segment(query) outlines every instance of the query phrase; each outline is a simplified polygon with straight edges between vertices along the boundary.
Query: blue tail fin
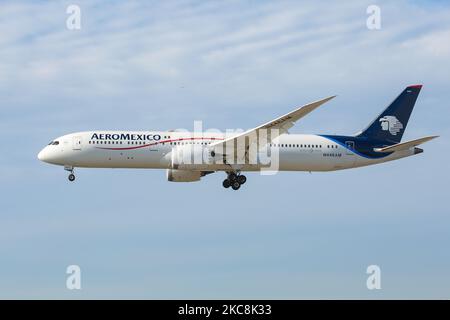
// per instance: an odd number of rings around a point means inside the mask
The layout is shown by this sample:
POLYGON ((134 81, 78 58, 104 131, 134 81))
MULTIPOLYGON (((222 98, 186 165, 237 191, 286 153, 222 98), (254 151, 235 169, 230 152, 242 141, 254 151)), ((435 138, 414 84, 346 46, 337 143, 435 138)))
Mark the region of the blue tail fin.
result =
POLYGON ((423 85, 413 85, 404 89, 402 93, 376 118, 373 121, 359 136, 371 139, 383 141, 390 143, 399 143, 405 130, 412 111, 422 86, 423 85))

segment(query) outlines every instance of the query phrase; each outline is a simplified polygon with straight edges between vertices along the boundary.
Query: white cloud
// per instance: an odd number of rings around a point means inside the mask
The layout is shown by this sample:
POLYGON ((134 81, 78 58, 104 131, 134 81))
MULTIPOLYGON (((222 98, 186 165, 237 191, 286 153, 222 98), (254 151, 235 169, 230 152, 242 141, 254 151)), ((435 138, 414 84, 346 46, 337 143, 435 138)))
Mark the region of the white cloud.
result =
MULTIPOLYGON (((365 7, 358 2, 342 4, 304 4, 300 6, 295 2, 264 3, 256 8, 241 2, 201 4, 182 1, 159 4, 116 3, 101 7, 99 2, 81 2, 83 27, 79 32, 66 30, 64 22, 66 15, 63 5, 50 3, 45 5, 17 4, 7 6, 0 27, 7 31, 0 50, 0 84, 15 95, 24 90, 36 93, 45 93, 49 87, 57 88, 51 95, 65 96, 77 90, 84 96, 94 98, 100 95, 125 95, 136 90, 145 97, 146 93, 163 95, 173 88, 188 84, 199 88, 208 99, 224 97, 228 92, 219 93, 215 88, 216 84, 225 85, 227 90, 241 93, 242 82, 246 83, 245 90, 251 95, 262 87, 272 86, 274 90, 266 90, 255 102, 276 99, 298 85, 312 91, 320 83, 327 85, 341 81, 343 77, 356 79, 350 85, 357 85, 365 81, 384 82, 382 70, 401 68, 412 63, 420 55, 444 59, 448 53, 448 31, 428 30, 435 16, 430 15, 428 10, 388 4, 381 5, 387 21, 380 32, 365 29, 365 7), (419 30, 421 25, 425 27, 423 36, 401 40, 402 35, 419 30), (395 14, 405 18, 396 23, 389 21, 388 17, 395 14), (287 89, 278 89, 271 80, 280 81, 287 89), (375 57, 382 52, 390 53, 380 60, 375 57), (398 60, 408 54, 408 59, 398 60)), ((448 17, 450 13, 440 11, 439 16, 448 17)))
POLYGON ((450 28, 446 30, 438 30, 410 40, 402 43, 406 50, 417 51, 426 58, 448 59, 450 56, 450 28))

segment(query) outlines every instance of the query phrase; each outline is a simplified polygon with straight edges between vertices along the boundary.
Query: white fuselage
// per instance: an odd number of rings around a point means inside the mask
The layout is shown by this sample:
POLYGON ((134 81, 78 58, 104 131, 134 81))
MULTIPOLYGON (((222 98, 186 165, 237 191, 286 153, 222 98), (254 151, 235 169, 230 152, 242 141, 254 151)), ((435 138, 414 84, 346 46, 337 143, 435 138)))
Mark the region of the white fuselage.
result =
MULTIPOLYGON (((224 139, 224 135, 219 133, 197 135, 187 132, 159 132, 90 131, 65 135, 56 139, 39 153, 38 158, 46 162, 67 167, 106 168, 141 168, 174 169, 173 154, 181 148, 188 148, 207 149, 210 144, 224 139)), ((277 170, 284 171, 330 171, 364 166, 394 160, 415 154, 413 149, 394 152, 384 157, 375 159, 367 157, 341 144, 322 136, 316 135, 292 134, 283 134, 275 141, 268 145, 272 151, 276 149, 278 159, 277 170)), ((203 171, 226 171, 231 169, 229 164, 203 163, 202 164, 183 167, 185 169, 203 171)), ((241 171, 253 171, 260 170, 263 165, 257 164, 244 164, 237 167, 241 171)))

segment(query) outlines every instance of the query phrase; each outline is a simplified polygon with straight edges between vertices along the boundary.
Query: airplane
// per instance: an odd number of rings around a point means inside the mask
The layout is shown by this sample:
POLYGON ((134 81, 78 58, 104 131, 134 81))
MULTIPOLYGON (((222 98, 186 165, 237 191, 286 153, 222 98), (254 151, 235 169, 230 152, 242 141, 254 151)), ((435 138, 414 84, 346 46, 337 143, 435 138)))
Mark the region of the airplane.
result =
POLYGON ((233 134, 166 131, 88 131, 69 134, 54 139, 38 153, 38 159, 44 162, 62 166, 70 173, 68 177, 69 181, 75 181, 74 168, 143 168, 166 169, 168 182, 194 182, 209 174, 220 171, 227 174, 222 183, 223 187, 237 190, 248 180, 242 172, 259 171, 272 167, 270 163, 261 161, 261 150, 276 155, 268 162, 276 162, 276 171, 332 171, 373 165, 403 158, 422 153, 423 149, 416 147, 439 136, 429 136, 404 142, 401 140, 422 85, 412 85, 405 88, 397 98, 363 130, 356 134, 349 136, 322 134, 291 134, 287 131, 299 120, 335 96, 329 97, 300 107, 282 116, 247 131, 233 134), (185 161, 196 157, 202 161, 185 161), (256 145, 251 160, 249 155, 256 145))

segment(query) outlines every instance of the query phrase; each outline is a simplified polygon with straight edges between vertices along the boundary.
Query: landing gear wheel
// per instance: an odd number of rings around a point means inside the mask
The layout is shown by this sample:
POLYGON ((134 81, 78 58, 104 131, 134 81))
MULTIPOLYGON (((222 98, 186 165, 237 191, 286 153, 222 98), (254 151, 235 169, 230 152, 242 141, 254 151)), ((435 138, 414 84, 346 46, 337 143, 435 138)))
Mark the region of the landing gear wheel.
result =
POLYGON ((237 176, 235 173, 231 173, 228 175, 228 179, 232 182, 236 181, 237 177, 237 176))
POLYGON ((73 182, 75 179, 75 175, 74 174, 70 174, 68 177, 69 181, 73 182))
POLYGON ((225 188, 229 188, 231 185, 231 181, 229 179, 225 179, 223 182, 223 187, 225 188))
POLYGON ((247 179, 245 175, 240 175, 237 177, 237 181, 242 185, 243 183, 244 185, 247 179))
POLYGON ((241 186, 239 182, 238 181, 234 181, 231 186, 232 186, 233 191, 234 190, 238 190, 240 187, 241 186))

